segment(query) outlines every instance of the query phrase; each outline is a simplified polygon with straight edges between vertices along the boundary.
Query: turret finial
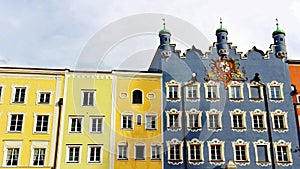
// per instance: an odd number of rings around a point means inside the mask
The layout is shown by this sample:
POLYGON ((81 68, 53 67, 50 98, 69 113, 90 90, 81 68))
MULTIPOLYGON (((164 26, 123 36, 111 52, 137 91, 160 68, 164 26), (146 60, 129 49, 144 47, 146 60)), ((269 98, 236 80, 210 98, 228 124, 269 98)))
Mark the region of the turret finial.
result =
POLYGON ((166 21, 165 18, 162 18, 163 24, 163 28, 165 29, 166 22, 164 21, 166 21))
POLYGON ((278 18, 276 18, 276 22, 277 30, 279 30, 279 27, 278 18))
POLYGON ((222 18, 220 16, 220 28, 222 28, 222 18))

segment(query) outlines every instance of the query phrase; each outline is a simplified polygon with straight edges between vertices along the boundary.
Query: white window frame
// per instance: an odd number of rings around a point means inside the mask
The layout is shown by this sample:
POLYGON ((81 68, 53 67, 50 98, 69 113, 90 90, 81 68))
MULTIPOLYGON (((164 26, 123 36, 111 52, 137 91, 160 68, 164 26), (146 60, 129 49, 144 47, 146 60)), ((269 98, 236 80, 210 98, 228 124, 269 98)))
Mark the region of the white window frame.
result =
POLYGON ((234 156, 234 160, 235 164, 237 164, 241 166, 243 166, 250 165, 250 161, 249 148, 249 142, 247 142, 241 139, 236 140, 238 141, 232 141, 232 144, 234 156), (245 148, 245 158, 247 159, 243 160, 238 160, 237 157, 236 150, 237 152, 236 147, 237 146, 244 146, 245 148))
POLYGON ((229 111, 231 118, 231 129, 234 131, 239 132, 243 132, 247 130, 246 119, 246 111, 243 111, 239 109, 234 109, 233 111, 229 111), (236 116, 234 115, 241 116, 242 120, 241 118, 242 122, 242 127, 235 127, 234 124, 234 116, 236 116))
POLYGON ((278 109, 274 110, 276 111, 271 112, 272 121, 273 127, 273 131, 281 133, 289 131, 288 130, 287 116, 288 112, 283 112, 282 110, 278 109), (283 118, 283 126, 284 124, 283 128, 275 128, 275 123, 277 123, 277 121, 275 121, 275 116, 282 116, 283 118))
POLYGON ((31 149, 30 164, 31 167, 42 167, 47 165, 46 163, 47 159, 48 149, 48 143, 50 142, 46 141, 32 141, 31 149), (44 165, 34 165, 34 150, 37 149, 45 149, 44 165))
POLYGON ((181 141, 175 138, 171 139, 173 140, 167 141, 165 142, 167 142, 168 152, 168 164, 177 165, 182 164, 183 162, 183 141, 181 141), (179 158, 180 159, 176 160, 171 159, 171 154, 170 156, 171 150, 171 145, 179 145, 179 158))
POLYGON ((182 112, 177 110, 178 109, 172 108, 171 110, 167 111, 166 110, 167 120, 167 130, 170 131, 175 132, 181 130, 182 126, 181 124, 181 120, 182 112), (178 127, 174 127, 170 126, 170 115, 178 115, 178 127))
POLYGON ((205 91, 205 97, 206 101, 215 102, 220 100, 220 94, 219 87, 220 89, 220 84, 213 81, 208 81, 210 82, 204 83, 205 91), (209 89, 211 87, 215 87, 216 91, 215 90, 216 94, 216 97, 214 98, 208 97, 209 89))
POLYGON ((188 150, 187 154, 188 152, 188 160, 189 164, 197 165, 204 164, 204 160, 203 151, 204 141, 201 141, 196 138, 193 138, 191 141, 187 141, 188 150), (199 155, 200 153, 200 158, 199 160, 191 159, 191 146, 193 145, 200 146, 200 150, 199 155))
POLYGON ((78 116, 70 115, 69 118, 68 133, 71 134, 82 134, 83 133, 84 121, 84 116, 78 116), (81 119, 81 130, 79 131, 71 131, 72 125, 72 119, 81 119))
MULTIPOLYGON (((90 144, 89 143, 88 148, 87 163, 96 164, 102 164, 103 158, 103 145, 101 144, 90 144), (92 161, 90 160, 91 150, 93 148, 100 148, 100 161, 95 161, 97 160, 92 161)), ((94 158, 95 160, 95 157, 94 158)))
POLYGON ((27 104, 27 99, 29 87, 28 85, 21 86, 13 85, 10 87, 12 88, 11 103, 12 104, 27 104), (25 91, 24 102, 17 102, 13 101, 15 100, 16 89, 17 89, 20 88, 25 88, 25 91))
MULTIPOLYGON (((120 124, 122 125, 119 127, 123 130, 133 130, 134 128, 134 114, 131 112, 123 112, 125 113, 121 113, 121 123, 120 124), (123 128, 123 116, 131 116, 132 117, 131 122, 131 126, 133 127, 129 128, 128 129, 128 124, 127 125, 127 127, 125 128, 123 128)), ((127 120, 127 124, 128 123, 128 118, 127 120)))
POLYGON ((300 94, 296 94, 296 98, 297 104, 300 104, 300 94))
POLYGON ((145 143, 135 143, 134 146, 134 159, 139 161, 146 160, 146 147, 145 143), (144 148, 143 151, 143 158, 139 159, 137 157, 137 146, 143 147, 144 148))
POLYGON ((196 132, 201 130, 202 128, 202 121, 201 123, 202 115, 202 111, 200 111, 194 108, 193 108, 188 111, 186 111, 187 121, 187 127, 188 131, 196 132), (196 127, 190 126, 190 115, 198 115, 198 127, 196 127))
POLYGON ((293 161, 291 151, 291 142, 287 142, 284 140, 280 140, 277 142, 272 143, 274 144, 274 146, 276 157, 276 164, 281 166, 285 166, 285 167, 293 164, 293 161), (287 155, 288 161, 281 161, 283 162, 279 161, 278 153, 277 148, 278 147, 280 146, 285 147, 286 147, 287 153, 286 151, 287 155))
POLYGON ((224 148, 224 143, 226 142, 222 141, 218 140, 220 139, 214 138, 213 140, 209 141, 207 141, 208 145, 207 143, 209 155, 209 163, 213 165, 219 166, 225 164, 224 148), (219 145, 220 147, 220 154, 221 158, 220 160, 216 160, 212 159, 211 149, 212 148, 210 147, 215 145, 219 145))
POLYGON ((24 129, 24 127, 25 117, 26 113, 14 113, 16 112, 13 113, 9 112, 8 115, 8 120, 7 129, 7 133, 23 133, 24 129), (22 126, 22 127, 21 131, 10 131, 11 122, 12 118, 12 115, 23 115, 22 126))
POLYGON ((180 101, 181 97, 181 85, 180 83, 175 81, 176 80, 172 80, 169 82, 165 83, 166 91, 166 97, 167 101, 175 102, 180 101), (177 98, 170 97, 169 92, 170 92, 170 88, 173 87, 177 87, 177 98))
POLYGON ((146 114, 145 115, 145 129, 148 130, 157 130, 158 128, 158 121, 157 123, 158 119, 158 115, 154 113, 148 113, 146 114), (154 117, 155 121, 155 127, 153 128, 149 127, 148 124, 147 117, 154 117))
POLYGON ((210 131, 217 132, 222 131, 222 114, 223 114, 222 112, 215 109, 210 109, 212 110, 206 111, 206 115, 207 121, 206 120, 208 130, 210 131), (218 127, 216 128, 210 127, 209 116, 211 115, 218 115, 218 127))
POLYGON ((16 167, 20 166, 20 158, 22 150, 22 141, 6 141, 4 142, 3 157, 2 166, 5 167, 16 167), (8 149, 12 149, 11 148, 19 149, 18 160, 18 164, 16 166, 12 165, 7 165, 7 162, 6 164, 8 149))
POLYGON ((283 87, 283 83, 280 83, 276 81, 272 81, 271 83, 267 83, 267 86, 269 90, 268 89, 269 93, 268 91, 270 101, 273 102, 283 102, 284 100, 283 87), (279 89, 279 98, 272 98, 271 95, 272 97, 272 93, 271 88, 274 87, 278 87, 279 89))
POLYGON ((51 105, 52 103, 52 101, 53 91, 47 91, 41 90, 37 90, 36 94, 37 92, 37 96, 36 103, 38 105, 51 105), (41 99, 42 94, 50 94, 49 99, 49 103, 40 102, 40 97, 41 99))
POLYGON ((161 160, 162 158, 162 153, 161 152, 162 148, 161 144, 156 143, 158 144, 152 143, 150 146, 150 159, 153 160, 161 160), (153 158, 153 147, 155 151, 155 155, 154 153, 155 156, 159 155, 159 158, 153 158), (157 150, 158 147, 158 152, 157 150))
POLYGON ((259 109, 255 109, 254 111, 250 111, 250 113, 252 120, 252 129, 253 131, 261 133, 262 132, 266 132, 267 130, 266 116, 266 112, 259 109), (262 122, 263 128, 255 128, 254 124, 255 118, 255 116, 262 116, 262 122))
POLYGON ((66 161, 64 161, 68 164, 80 164, 81 162, 82 146, 81 144, 67 144, 66 147, 66 161), (71 161, 69 160, 69 156, 70 148, 79 148, 79 150, 78 161, 71 161))
POLYGON ((103 134, 104 132, 104 116, 90 116, 90 120, 89 133, 92 134, 103 134), (97 127, 96 127, 97 129, 95 130, 98 130, 98 120, 102 120, 101 127, 101 131, 92 131, 93 127, 93 120, 96 119, 97 121, 97 125, 96 123, 97 127))
POLYGON ((4 90, 6 86, 7 85, 0 85, 0 104, 3 103, 4 91, 4 90))
POLYGON ((257 146, 261 145, 263 146, 267 146, 267 150, 270 150, 270 143, 265 141, 261 139, 257 140, 259 141, 253 142, 254 149, 255 149, 256 165, 264 167, 270 166, 271 164, 271 158, 270 151, 266 151, 268 157, 268 161, 266 162, 260 162, 258 158, 258 153, 257 146))
POLYGON ((129 160, 129 146, 127 142, 120 142, 119 144, 118 142, 117 148, 117 152, 116 157, 117 155, 117 160, 129 160), (126 154, 123 153, 121 154, 126 156, 121 158, 119 156, 121 149, 120 151, 120 146, 127 148, 126 149, 126 154))
POLYGON ((264 99, 263 89, 263 85, 257 82, 254 81, 250 83, 247 83, 248 88, 249 100, 252 102, 262 102, 264 99), (251 88, 253 87, 258 88, 259 92, 260 98, 253 98, 252 95, 251 88))
POLYGON ((49 134, 49 129, 50 125, 49 127, 51 120, 51 113, 43 114, 38 113, 34 113, 34 124, 33 133, 44 134, 49 134), (38 116, 48 116, 48 121, 47 130, 46 132, 42 131, 36 131, 37 124, 37 120, 38 116))
MULTIPOLYGON (((96 89, 81 89, 81 106, 84 107, 95 107, 96 99, 96 89), (91 105, 89 105, 89 98, 88 99, 88 104, 86 105, 84 105, 84 93, 87 93, 85 92, 92 93, 93 93, 93 104, 91 105)), ((89 95, 88 97, 90 97, 90 94, 87 95, 89 95)))
POLYGON ((192 84, 188 85, 188 82, 184 84, 186 85, 185 90, 186 95, 185 93, 186 100, 193 102, 199 101, 200 99, 200 83, 198 82, 196 82, 192 84), (195 94, 196 96, 195 97, 191 97, 189 96, 189 92, 192 87, 192 89, 195 88, 195 92, 197 93, 194 93, 194 90, 192 90, 193 95, 195 94))
POLYGON ((235 102, 240 102, 244 101, 244 96, 243 92, 244 84, 242 82, 232 81, 232 82, 228 84, 228 97, 230 101, 235 102), (237 97, 237 92, 239 92, 240 96, 241 97, 237 97), (238 91, 237 89, 238 87, 238 91), (233 96, 234 94, 234 98, 233 96))

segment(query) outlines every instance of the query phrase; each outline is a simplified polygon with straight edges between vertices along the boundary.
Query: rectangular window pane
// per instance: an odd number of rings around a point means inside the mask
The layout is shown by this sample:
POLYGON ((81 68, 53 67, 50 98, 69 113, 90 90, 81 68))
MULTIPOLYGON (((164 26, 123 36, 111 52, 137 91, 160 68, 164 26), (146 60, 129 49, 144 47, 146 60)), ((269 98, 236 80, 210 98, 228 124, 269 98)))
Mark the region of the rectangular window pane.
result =
POLYGON ((47 115, 39 115, 35 118, 37 118, 36 121, 36 132, 47 132, 48 130, 48 122, 49 116, 47 115))
POLYGON ((258 157, 256 158, 258 158, 258 162, 268 162, 268 152, 267 145, 257 145, 257 153, 258 157))
POLYGON ((211 160, 214 161, 218 161, 222 160, 221 157, 221 145, 211 145, 211 160))
POLYGON ((19 148, 9 148, 7 149, 6 164, 8 166, 17 166, 18 164, 19 152, 19 148))
POLYGON ((260 87, 258 86, 252 86, 250 87, 251 93, 251 98, 256 99, 257 99, 261 98, 260 91, 260 87))
POLYGON ((210 114, 209 117, 209 127, 212 128, 219 128, 219 115, 217 114, 210 114))
POLYGON ((128 159, 127 156, 127 148, 129 148, 125 145, 119 145, 118 148, 118 159, 128 159))
POLYGON ((45 148, 35 148, 34 150, 33 165, 36 166, 43 166, 45 162, 45 148))
POLYGON ((101 161, 101 147, 89 147, 90 151, 89 160, 89 162, 94 163, 100 163, 101 161))
POLYGON ((151 146, 151 159, 160 159, 160 146, 151 146))
POLYGON ((143 145, 138 145, 140 146, 135 146, 135 159, 138 160, 144 160, 145 158, 144 151, 145 153, 145 146, 143 145))
POLYGON ((11 115, 11 118, 9 131, 12 132, 21 132, 22 130, 23 119, 23 115, 21 114, 17 114, 19 115, 13 114, 15 115, 11 115))

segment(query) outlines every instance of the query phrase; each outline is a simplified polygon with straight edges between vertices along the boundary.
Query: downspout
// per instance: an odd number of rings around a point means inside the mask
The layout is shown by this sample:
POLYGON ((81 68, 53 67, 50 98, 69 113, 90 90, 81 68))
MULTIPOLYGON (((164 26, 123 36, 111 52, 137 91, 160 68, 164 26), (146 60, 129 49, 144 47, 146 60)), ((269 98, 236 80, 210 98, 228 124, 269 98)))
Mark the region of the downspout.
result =
POLYGON ((63 98, 60 98, 58 102, 59 109, 58 114, 59 112, 58 117, 58 123, 56 135, 56 142, 55 151, 55 155, 54 164, 52 168, 55 169, 57 168, 57 160, 61 158, 59 158, 57 157, 58 151, 59 142, 60 128, 61 115, 63 102, 63 98))

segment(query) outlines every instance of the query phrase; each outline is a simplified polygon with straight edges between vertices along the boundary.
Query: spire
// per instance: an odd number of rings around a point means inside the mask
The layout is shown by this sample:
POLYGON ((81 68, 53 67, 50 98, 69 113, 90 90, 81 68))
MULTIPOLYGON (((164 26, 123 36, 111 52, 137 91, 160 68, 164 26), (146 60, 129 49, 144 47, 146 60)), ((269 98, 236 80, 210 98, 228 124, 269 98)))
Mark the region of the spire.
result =
POLYGON ((273 37, 279 34, 281 34, 285 35, 285 32, 281 29, 279 29, 279 23, 277 17, 276 19, 276 29, 272 34, 273 37))
POLYGON ((166 21, 165 23, 165 18, 162 18, 163 24, 163 29, 165 29, 166 21))
POLYGON ((170 31, 167 29, 166 28, 166 19, 164 18, 162 18, 163 24, 163 29, 159 32, 160 36, 162 34, 166 34, 166 33, 171 35, 170 31))
POLYGON ((218 33, 225 32, 228 34, 228 32, 226 28, 223 28, 222 23, 222 19, 220 16, 220 26, 216 31, 216 36, 218 33))

